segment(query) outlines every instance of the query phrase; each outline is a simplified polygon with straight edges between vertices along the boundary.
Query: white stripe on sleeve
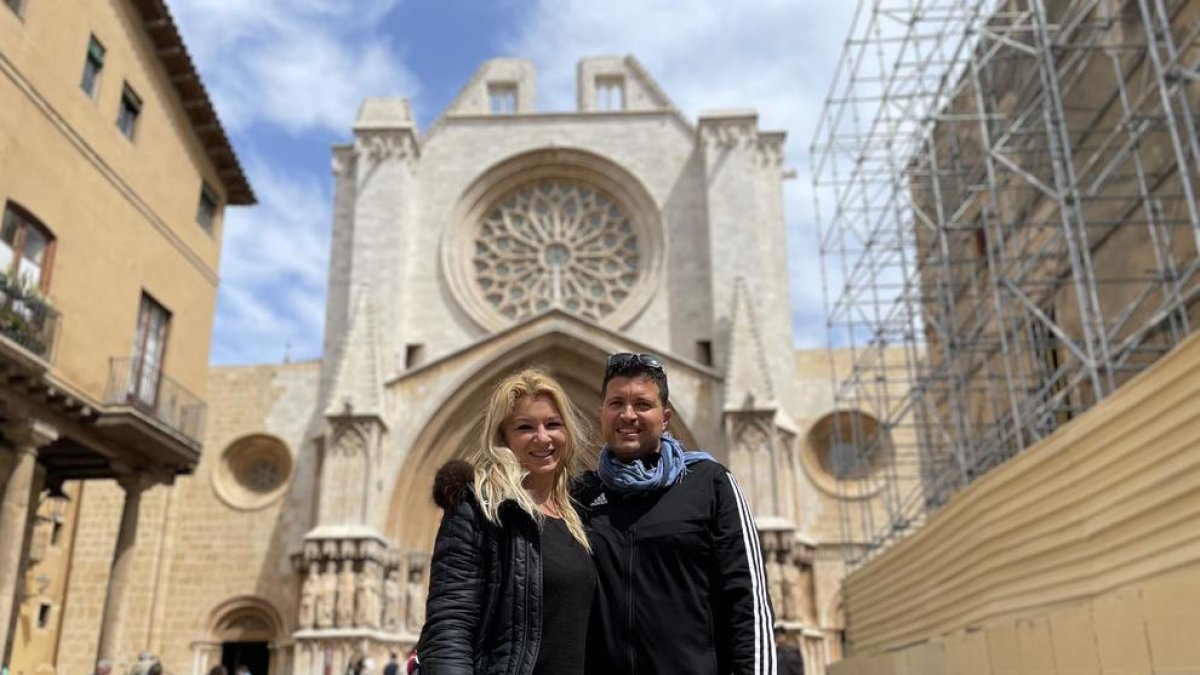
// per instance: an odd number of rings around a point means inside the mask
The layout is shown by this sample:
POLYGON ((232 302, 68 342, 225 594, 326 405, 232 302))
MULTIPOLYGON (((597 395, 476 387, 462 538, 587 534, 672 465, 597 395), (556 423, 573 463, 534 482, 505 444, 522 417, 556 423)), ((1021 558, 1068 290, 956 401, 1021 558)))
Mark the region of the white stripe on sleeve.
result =
POLYGON ((754 625, 755 675, 777 675, 772 622, 765 573, 757 530, 745 499, 732 473, 726 472, 735 496, 743 532, 743 541, 749 564, 753 603, 754 625))

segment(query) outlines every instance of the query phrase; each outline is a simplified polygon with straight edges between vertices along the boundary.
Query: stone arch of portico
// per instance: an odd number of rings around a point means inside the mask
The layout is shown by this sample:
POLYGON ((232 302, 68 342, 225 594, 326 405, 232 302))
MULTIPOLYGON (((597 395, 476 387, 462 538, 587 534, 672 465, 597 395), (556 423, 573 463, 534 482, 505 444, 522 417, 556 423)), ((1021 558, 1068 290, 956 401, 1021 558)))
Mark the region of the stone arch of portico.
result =
POLYGON ((285 624, 280 613, 269 601, 253 596, 239 596, 224 601, 212 610, 207 624, 206 637, 209 641, 218 643, 228 641, 259 641, 273 643, 285 635, 285 624))
MULTIPOLYGON (((551 332, 526 341, 474 368, 460 377, 417 437, 395 480, 390 501, 385 535, 404 551, 430 551, 440 520, 440 511, 432 502, 430 491, 436 470, 451 459, 466 458, 474 449, 480 430, 486 399, 501 378, 524 367, 539 367, 557 379, 587 419, 592 422, 595 436, 599 437, 597 418, 601 400, 599 388, 609 350, 567 332, 551 332)), ((696 447, 684 415, 677 410, 671 422, 671 430, 688 447, 696 447)), ((594 449, 587 458, 594 464, 594 449)))
POLYGON ((287 625, 278 609, 270 602, 260 597, 249 595, 244 595, 227 599, 212 609, 204 626, 202 639, 192 643, 193 656, 192 673, 199 675, 209 672, 211 667, 221 663, 223 646, 228 643, 265 643, 269 654, 269 671, 260 675, 278 675, 287 671, 283 663, 280 647, 289 632, 287 625))

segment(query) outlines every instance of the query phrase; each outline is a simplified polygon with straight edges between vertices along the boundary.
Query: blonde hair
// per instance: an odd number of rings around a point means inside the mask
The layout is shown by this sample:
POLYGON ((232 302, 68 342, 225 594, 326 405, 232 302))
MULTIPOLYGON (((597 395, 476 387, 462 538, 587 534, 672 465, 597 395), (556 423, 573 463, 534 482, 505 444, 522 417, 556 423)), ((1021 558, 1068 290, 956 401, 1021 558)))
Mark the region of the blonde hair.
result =
POLYGON ((554 405, 564 425, 567 439, 564 448, 557 449, 559 461, 556 467, 549 499, 573 538, 590 552, 590 547, 580 517, 571 503, 570 488, 582 470, 578 458, 578 450, 589 442, 590 430, 583 416, 554 379, 537 369, 527 369, 509 376, 497 385, 487 407, 479 448, 471 460, 475 468, 475 489, 485 515, 492 523, 499 523, 499 507, 505 501, 513 501, 540 525, 545 517, 523 484, 528 473, 508 446, 504 434, 504 425, 520 401, 527 398, 544 398, 554 405))

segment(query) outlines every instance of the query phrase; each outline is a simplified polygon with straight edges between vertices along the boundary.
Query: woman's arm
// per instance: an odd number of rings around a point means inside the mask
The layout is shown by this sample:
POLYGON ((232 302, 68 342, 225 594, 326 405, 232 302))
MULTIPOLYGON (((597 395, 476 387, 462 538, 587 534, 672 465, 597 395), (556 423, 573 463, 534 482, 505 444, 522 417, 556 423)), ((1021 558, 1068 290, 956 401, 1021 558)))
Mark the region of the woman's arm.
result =
POLYGON ((484 599, 484 551, 485 541, 483 516, 469 499, 445 511, 436 539, 430 570, 430 583, 426 612, 426 619, 417 648, 422 675, 471 675, 474 671, 474 650, 484 599))

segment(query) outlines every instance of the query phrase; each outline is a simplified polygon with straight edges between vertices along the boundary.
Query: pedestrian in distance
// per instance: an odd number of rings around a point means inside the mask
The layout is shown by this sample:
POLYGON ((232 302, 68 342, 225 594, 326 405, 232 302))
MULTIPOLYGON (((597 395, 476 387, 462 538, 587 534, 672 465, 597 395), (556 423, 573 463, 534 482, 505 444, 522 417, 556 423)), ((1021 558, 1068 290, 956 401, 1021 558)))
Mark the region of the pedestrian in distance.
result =
POLYGON ((398 652, 392 651, 389 656, 389 662, 384 666, 383 675, 399 675, 399 669, 398 652))
POLYGON ((513 675, 584 675, 587 629, 596 582, 586 535, 569 493, 578 474, 577 451, 587 443, 583 419, 556 381, 538 370, 526 370, 506 378, 496 387, 484 412, 482 434, 471 462, 450 462, 439 471, 434 484, 434 500, 444 511, 432 557, 426 619, 416 650, 422 675, 503 673, 513 675))
POLYGON ((776 626, 774 633, 778 667, 778 675, 804 675, 804 665, 802 653, 797 645, 787 639, 787 632, 782 626, 776 626))
POLYGON ((137 659, 127 672, 127 675, 148 675, 148 671, 151 665, 155 662, 155 657, 149 652, 144 650, 138 653, 137 659))
POLYGON ((654 354, 618 353, 609 357, 602 383, 601 431, 604 442, 596 472, 586 475, 576 493, 588 531, 599 584, 589 643, 588 673, 687 673, 691 675, 776 675, 776 655, 771 635, 774 624, 757 530, 743 494, 731 473, 705 452, 688 452, 668 431, 672 416, 664 359, 654 354))

